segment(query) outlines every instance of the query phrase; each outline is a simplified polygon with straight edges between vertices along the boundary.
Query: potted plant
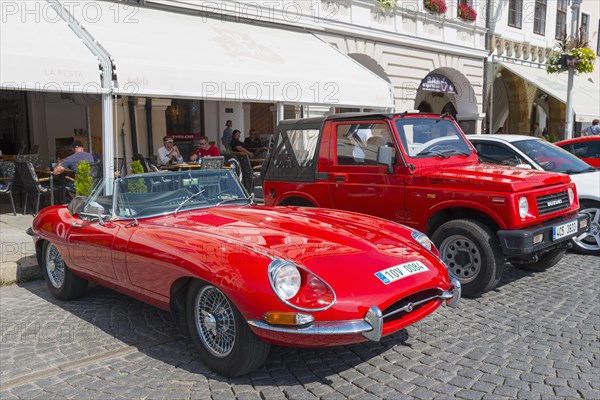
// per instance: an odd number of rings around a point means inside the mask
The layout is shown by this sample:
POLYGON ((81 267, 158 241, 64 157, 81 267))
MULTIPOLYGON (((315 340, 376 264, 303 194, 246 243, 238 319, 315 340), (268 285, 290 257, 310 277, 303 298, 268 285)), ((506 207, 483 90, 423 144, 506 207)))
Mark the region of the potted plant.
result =
POLYGON ((423 4, 424 8, 430 11, 436 13, 443 14, 445 13, 447 8, 445 0, 423 0, 423 4))
MULTIPOLYGON (((130 192, 135 193, 147 193, 148 190, 144 178, 137 178, 133 179, 129 179, 127 184, 130 192)), ((131 165, 132 174, 143 174, 144 172, 143 166, 139 160, 134 160, 131 165)))
POLYGON ((546 60, 547 70, 549 74, 562 72, 568 70, 569 66, 579 73, 590 73, 594 71, 594 62, 596 55, 593 50, 589 48, 585 33, 581 28, 578 37, 567 36, 564 32, 562 38, 558 39, 556 43, 557 44, 555 52, 546 60))
POLYGON ((397 0, 378 0, 379 6, 382 11, 386 12, 390 12, 394 10, 396 8, 397 4, 397 0))
POLYGON ((470 6, 466 4, 460 4, 457 9, 457 13, 458 17, 465 21, 467 21, 472 22, 476 20, 477 14, 473 7, 470 6))
POLYGON ((89 162, 84 160, 79 162, 76 167, 76 175, 74 183, 75 193, 76 191, 77 196, 89 196, 91 192, 92 186, 91 168, 89 162))

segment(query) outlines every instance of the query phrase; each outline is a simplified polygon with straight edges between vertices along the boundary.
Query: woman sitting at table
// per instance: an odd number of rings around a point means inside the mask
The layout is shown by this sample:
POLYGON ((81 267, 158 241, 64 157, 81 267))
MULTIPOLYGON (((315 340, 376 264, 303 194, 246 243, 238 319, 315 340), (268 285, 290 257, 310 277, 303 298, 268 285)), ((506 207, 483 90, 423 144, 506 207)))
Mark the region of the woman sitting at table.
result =
POLYGON ((243 146, 245 145, 240 141, 241 132, 237 129, 233 131, 232 141, 230 146, 233 152, 237 152, 244 153, 248 154, 250 157, 254 154, 243 146))
POLYGON ((200 136, 199 143, 200 147, 190 156, 190 161, 196 161, 200 156, 200 158, 208 156, 211 157, 215 157, 220 156, 219 150, 216 146, 210 145, 207 136, 200 136))

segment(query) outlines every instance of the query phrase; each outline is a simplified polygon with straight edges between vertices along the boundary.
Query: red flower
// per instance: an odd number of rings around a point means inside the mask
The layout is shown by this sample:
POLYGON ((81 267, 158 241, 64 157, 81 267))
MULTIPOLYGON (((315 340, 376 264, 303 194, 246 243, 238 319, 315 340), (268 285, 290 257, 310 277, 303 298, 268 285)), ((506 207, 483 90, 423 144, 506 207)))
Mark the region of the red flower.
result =
POLYGON ((446 0, 423 0, 423 4, 426 9, 433 12, 442 14, 446 12, 447 7, 445 1, 446 0))
POLYGON ((458 6, 457 13, 458 17, 466 21, 475 21, 477 14, 475 10, 470 6, 465 4, 462 4, 458 6))

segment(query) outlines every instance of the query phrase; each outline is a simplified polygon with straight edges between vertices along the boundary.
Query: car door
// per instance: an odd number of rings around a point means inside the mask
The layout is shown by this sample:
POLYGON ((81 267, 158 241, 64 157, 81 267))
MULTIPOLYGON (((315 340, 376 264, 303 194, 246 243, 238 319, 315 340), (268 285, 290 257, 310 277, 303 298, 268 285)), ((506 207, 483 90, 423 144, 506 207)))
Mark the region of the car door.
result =
POLYGON ((86 270, 97 275, 101 278, 112 280, 116 280, 117 278, 113 264, 113 252, 115 243, 115 239, 120 229, 120 225, 110 221, 100 222, 97 216, 91 214, 81 213, 77 213, 68 227, 66 236, 70 251, 71 262, 76 268, 86 270))
POLYGON ((332 163, 328 180, 331 200, 334 208, 369 214, 396 221, 401 220, 404 207, 404 196, 405 182, 398 173, 389 173, 387 166, 378 164, 377 159, 378 147, 385 146, 391 148, 393 152, 393 159, 397 159, 397 148, 389 127, 384 121, 363 121, 359 123, 342 121, 334 125, 334 142, 330 150, 332 163))

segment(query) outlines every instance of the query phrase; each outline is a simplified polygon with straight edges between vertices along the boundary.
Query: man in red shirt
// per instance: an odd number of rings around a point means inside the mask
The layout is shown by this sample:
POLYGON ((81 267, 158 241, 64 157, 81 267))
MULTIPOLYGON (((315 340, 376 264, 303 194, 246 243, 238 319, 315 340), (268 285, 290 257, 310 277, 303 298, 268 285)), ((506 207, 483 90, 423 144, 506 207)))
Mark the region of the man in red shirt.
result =
POLYGON ((197 161, 198 157, 203 157, 208 156, 213 157, 220 156, 220 151, 216 146, 210 145, 206 136, 202 136, 199 140, 200 147, 190 156, 190 161, 197 161))

